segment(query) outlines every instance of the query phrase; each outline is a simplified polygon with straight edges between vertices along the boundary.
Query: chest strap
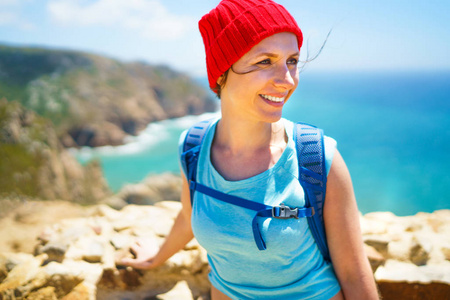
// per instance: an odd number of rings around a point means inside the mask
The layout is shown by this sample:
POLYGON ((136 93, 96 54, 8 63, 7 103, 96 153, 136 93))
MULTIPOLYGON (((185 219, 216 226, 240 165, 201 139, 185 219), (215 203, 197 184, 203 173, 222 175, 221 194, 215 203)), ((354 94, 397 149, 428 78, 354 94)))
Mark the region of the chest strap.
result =
POLYGON ((221 192, 208 187, 191 180, 190 183, 190 191, 194 190, 206 195, 217 199, 224 202, 252 210, 257 212, 252 221, 252 229, 255 242, 259 250, 266 250, 266 245, 262 237, 257 220, 257 217, 270 217, 279 219, 283 219, 309 217, 313 216, 315 212, 313 207, 303 208, 291 208, 282 204, 279 206, 271 206, 248 200, 221 192))

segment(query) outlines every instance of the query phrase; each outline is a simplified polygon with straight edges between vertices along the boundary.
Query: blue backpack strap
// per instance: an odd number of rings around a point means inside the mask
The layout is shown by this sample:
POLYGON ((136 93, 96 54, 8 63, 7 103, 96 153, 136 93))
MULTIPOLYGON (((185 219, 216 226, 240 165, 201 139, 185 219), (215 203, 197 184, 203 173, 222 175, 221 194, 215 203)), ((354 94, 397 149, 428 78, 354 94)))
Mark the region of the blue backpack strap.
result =
POLYGON ((252 221, 252 230, 255 242, 259 250, 266 250, 266 245, 260 231, 257 217, 269 217, 281 219, 312 217, 315 211, 311 208, 291 208, 282 204, 279 206, 270 206, 260 203, 232 195, 224 193, 193 181, 190 181, 190 191, 195 190, 206 195, 227 203, 238 206, 255 211, 257 211, 252 221))
POLYGON ((303 123, 297 123, 294 129, 294 137, 296 146, 299 168, 299 181, 303 188, 305 193, 305 206, 314 208, 315 214, 308 219, 309 226, 317 245, 325 260, 330 261, 329 250, 328 251, 323 215, 323 209, 325 200, 327 177, 325 163, 325 154, 323 132, 322 130, 311 125, 303 123))
MULTIPOLYGON (((213 124, 214 119, 210 119, 202 121, 195 124, 189 128, 183 143, 181 158, 181 164, 187 178, 188 182, 195 181, 197 172, 198 156, 200 152, 202 142, 205 135, 209 128, 213 124)), ((195 190, 191 189, 190 190, 191 205, 193 204, 194 194, 195 190)))

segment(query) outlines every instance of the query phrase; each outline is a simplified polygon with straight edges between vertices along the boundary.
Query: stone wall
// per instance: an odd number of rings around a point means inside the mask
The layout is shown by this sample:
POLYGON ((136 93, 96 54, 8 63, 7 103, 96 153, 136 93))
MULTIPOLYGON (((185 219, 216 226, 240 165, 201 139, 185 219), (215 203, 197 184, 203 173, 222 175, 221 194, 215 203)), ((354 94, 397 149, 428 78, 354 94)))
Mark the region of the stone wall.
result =
MULTIPOLYGON (((150 206, 128 205, 117 211, 105 205, 91 207, 87 216, 80 218, 65 219, 48 227, 41 233, 36 241, 30 241, 36 245, 34 254, 16 253, 4 253, 0 255, 0 299, 116 299, 209 299, 209 283, 207 277, 209 270, 205 252, 194 239, 181 251, 168 260, 163 266, 155 270, 143 271, 118 266, 115 262, 126 256, 130 256, 129 246, 137 240, 157 249, 161 244, 168 233, 181 206, 179 202, 171 201, 162 201, 150 206)), ((370 261, 383 299, 450 299, 450 210, 441 210, 431 214, 421 213, 414 216, 398 217, 390 213, 372 213, 361 217, 362 230, 368 257, 370 261)))
POLYGON ((381 293, 385 299, 450 299, 450 210, 440 210, 433 213, 419 213, 413 216, 398 217, 391 213, 387 212, 368 213, 361 218, 362 231, 368 255, 375 273, 375 277, 381 293))

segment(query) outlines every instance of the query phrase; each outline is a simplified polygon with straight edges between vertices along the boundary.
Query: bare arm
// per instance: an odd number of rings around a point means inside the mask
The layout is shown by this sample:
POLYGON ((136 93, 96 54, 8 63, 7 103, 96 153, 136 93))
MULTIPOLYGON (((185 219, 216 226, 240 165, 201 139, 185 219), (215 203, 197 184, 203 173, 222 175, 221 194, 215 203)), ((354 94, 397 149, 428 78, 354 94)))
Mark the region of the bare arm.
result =
POLYGON ((182 207, 168 236, 156 255, 153 256, 152 249, 144 244, 137 243, 132 246, 132 250, 135 254, 137 258, 131 259, 127 258, 120 261, 124 265, 130 266, 139 269, 150 269, 161 265, 168 259, 185 246, 193 237, 193 233, 191 227, 191 212, 190 193, 187 181, 182 171, 182 182, 183 180, 181 197, 182 207))
POLYGON ((335 272, 340 283, 345 299, 379 299, 375 283, 368 259, 364 251, 362 238, 359 221, 359 214, 354 194, 350 175, 343 159, 338 151, 336 151, 328 178, 326 198, 326 204, 324 208, 324 217, 328 243, 331 257, 335 272))

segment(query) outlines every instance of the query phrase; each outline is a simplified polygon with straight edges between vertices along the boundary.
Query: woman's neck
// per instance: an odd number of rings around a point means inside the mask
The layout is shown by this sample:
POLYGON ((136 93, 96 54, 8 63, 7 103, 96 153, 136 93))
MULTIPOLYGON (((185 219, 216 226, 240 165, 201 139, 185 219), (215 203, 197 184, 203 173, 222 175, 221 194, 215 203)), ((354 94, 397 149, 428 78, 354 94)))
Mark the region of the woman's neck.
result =
POLYGON ((236 118, 228 118, 225 116, 218 122, 214 142, 215 145, 223 149, 227 149, 230 154, 250 153, 274 147, 284 149, 286 145, 287 139, 284 127, 284 122, 280 120, 274 123, 256 122, 249 120, 240 120, 236 118))
POLYGON ((241 122, 235 118, 229 119, 225 117, 218 122, 211 150, 211 162, 217 171, 227 180, 233 181, 246 179, 266 171, 277 163, 285 149, 287 144, 287 139, 284 127, 284 122, 281 120, 275 123, 271 123, 257 122, 253 123, 247 120, 241 122))

